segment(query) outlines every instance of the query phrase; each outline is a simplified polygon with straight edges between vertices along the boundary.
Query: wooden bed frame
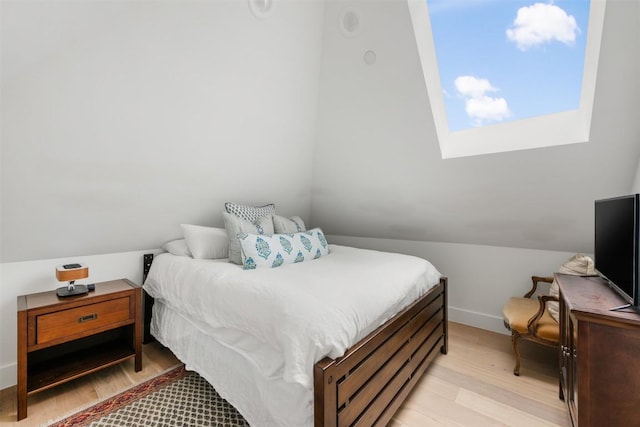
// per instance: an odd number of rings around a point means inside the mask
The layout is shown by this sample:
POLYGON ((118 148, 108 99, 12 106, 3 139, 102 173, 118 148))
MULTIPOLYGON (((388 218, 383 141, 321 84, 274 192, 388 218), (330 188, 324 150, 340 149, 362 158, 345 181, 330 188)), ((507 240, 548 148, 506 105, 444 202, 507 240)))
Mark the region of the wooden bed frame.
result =
MULTIPOLYGON (((447 277, 442 277, 438 285, 408 307, 347 350, 343 356, 335 359, 325 358, 314 365, 314 423, 316 427, 361 426, 386 426, 438 353, 446 354, 448 350, 447 307, 447 277)), ((149 330, 153 300, 145 291, 144 324, 145 343, 152 339, 149 330)), ((151 253, 144 256, 143 283, 149 271, 153 258, 151 253)))

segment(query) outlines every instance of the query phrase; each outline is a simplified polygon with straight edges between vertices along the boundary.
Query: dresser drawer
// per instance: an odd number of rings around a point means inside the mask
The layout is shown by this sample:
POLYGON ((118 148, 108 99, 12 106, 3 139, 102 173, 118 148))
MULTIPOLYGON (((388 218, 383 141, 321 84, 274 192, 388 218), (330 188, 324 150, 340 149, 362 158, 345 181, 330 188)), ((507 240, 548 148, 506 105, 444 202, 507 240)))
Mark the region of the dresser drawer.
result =
POLYGON ((62 338, 67 337, 127 320, 133 318, 130 308, 131 306, 129 296, 116 299, 38 316, 36 319, 36 343, 40 344, 62 338))

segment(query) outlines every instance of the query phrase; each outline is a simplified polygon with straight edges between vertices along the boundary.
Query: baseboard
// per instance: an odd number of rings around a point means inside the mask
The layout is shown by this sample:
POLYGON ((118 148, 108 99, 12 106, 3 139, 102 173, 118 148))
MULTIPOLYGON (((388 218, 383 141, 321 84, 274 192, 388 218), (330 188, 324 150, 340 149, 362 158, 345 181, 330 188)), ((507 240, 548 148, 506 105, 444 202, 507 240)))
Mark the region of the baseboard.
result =
POLYGON ((0 367, 0 390, 14 386, 17 384, 17 363, 14 363, 6 365, 0 367))
POLYGON ((483 329, 502 334, 508 335, 509 331, 504 326, 503 319, 500 317, 458 308, 449 306, 448 312, 449 320, 455 322, 483 329))

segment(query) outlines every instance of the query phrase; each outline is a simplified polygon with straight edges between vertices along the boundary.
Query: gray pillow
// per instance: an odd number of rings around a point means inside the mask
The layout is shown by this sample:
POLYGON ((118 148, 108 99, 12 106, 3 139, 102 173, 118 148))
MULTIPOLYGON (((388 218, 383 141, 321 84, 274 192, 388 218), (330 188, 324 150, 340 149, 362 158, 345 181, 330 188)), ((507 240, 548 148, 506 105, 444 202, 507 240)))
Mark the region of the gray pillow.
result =
POLYGON ((238 233, 257 234, 273 234, 274 232, 272 217, 271 215, 265 216, 258 218, 253 222, 245 220, 229 213, 223 211, 223 217, 226 229, 229 236, 229 260, 236 264, 242 264, 240 243, 237 237, 238 233))
POLYGON ((269 215, 275 215, 275 204, 270 204, 256 207, 252 206, 242 205, 230 202, 225 202, 225 211, 245 220, 251 222, 255 221, 259 218, 269 215))
POLYGON ((273 218, 273 224, 275 233, 280 234, 289 234, 301 232, 306 230, 305 225, 302 219, 298 216, 294 216, 290 218, 274 215, 273 218))

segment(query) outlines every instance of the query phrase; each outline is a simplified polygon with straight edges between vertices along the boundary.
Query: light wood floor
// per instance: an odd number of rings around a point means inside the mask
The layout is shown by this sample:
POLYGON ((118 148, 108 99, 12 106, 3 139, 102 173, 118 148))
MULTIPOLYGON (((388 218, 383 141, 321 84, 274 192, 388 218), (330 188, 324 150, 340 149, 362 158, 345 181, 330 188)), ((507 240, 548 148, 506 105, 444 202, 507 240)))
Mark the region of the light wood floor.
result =
POLYGON ((522 359, 519 378, 513 375, 514 362, 510 336, 499 334, 454 323, 449 323, 449 350, 447 355, 437 357, 392 421, 389 427, 466 426, 571 426, 565 403, 558 398, 558 355, 556 350, 529 342, 521 342, 520 347, 522 359))
MULTIPOLYGON (((557 366, 557 354, 554 350, 523 341, 521 348, 523 358, 520 378, 512 375, 513 361, 510 337, 450 322, 449 354, 438 357, 390 423, 390 427, 463 426, 571 426, 564 403, 558 399, 557 366)), ((153 377, 179 363, 170 351, 155 343, 143 346, 143 370, 135 374, 132 360, 29 397, 28 418, 15 423, 16 411, 15 387, 0 391, 0 425, 39 426, 77 411, 153 377)))

